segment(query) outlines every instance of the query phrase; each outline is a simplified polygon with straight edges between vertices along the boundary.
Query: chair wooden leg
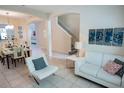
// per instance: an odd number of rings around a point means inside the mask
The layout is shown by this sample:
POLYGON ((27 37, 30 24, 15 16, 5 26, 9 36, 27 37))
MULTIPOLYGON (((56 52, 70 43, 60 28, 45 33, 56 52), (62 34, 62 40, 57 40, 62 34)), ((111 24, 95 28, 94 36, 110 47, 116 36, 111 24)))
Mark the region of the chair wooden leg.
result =
POLYGON ((13 65, 13 59, 11 59, 12 63, 13 65))
POLYGON ((25 59, 26 58, 23 58, 24 62, 24 64, 26 64, 25 59))
POLYGON ((16 68, 16 60, 14 60, 15 66, 16 68))
POLYGON ((21 60, 20 58, 21 62, 23 61, 22 57, 21 60))
POLYGON ((2 58, 0 56, 0 60, 2 64, 2 58))
POLYGON ((54 76, 57 74, 53 73, 54 76))
POLYGON ((3 57, 2 60, 3 65, 5 65, 5 61, 3 57))

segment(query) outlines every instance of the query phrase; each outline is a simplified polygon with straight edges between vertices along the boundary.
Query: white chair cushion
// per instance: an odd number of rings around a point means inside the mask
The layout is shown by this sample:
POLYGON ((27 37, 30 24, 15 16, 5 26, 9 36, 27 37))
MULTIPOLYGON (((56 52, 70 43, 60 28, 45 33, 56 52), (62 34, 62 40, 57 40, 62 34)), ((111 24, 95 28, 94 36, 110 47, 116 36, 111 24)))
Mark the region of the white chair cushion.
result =
POLYGON ((30 57, 26 58, 26 64, 30 73, 34 72, 35 70, 34 63, 33 65, 32 59, 33 58, 30 57))
POLYGON ((109 60, 115 61, 113 60, 116 58, 124 62, 124 57, 122 56, 114 55, 108 54, 104 54, 103 58, 102 67, 108 62, 109 62, 109 60))
POLYGON ((58 68, 55 66, 49 65, 43 69, 32 72, 32 75, 38 79, 41 80, 56 72, 58 68))
POLYGON ((93 64, 100 66, 101 66, 103 57, 103 54, 102 53, 92 52, 86 52, 86 56, 85 57, 87 62, 93 64))
POLYGON ((86 63, 82 65, 81 65, 79 69, 79 71, 84 73, 89 74, 96 77, 96 75, 98 71, 100 68, 99 66, 92 64, 86 63))
POLYGON ((98 78, 108 82, 111 83, 116 84, 114 85, 119 85, 120 87, 121 81, 121 77, 120 77, 116 75, 112 75, 108 73, 101 68, 98 72, 97 76, 98 78))

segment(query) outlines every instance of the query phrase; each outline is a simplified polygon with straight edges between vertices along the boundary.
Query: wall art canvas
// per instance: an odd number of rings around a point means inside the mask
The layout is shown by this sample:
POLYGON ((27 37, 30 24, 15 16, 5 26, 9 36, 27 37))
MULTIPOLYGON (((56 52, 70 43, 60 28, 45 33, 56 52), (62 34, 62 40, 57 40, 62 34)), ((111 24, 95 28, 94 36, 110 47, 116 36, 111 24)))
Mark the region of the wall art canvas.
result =
POLYGON ((114 28, 113 40, 112 45, 115 46, 122 46, 123 42, 123 38, 124 28, 114 28))
POLYGON ((89 32, 89 44, 95 44, 96 42, 96 36, 95 29, 90 29, 89 32))
POLYGON ((18 30, 19 38, 23 38, 23 27, 22 26, 18 26, 18 30))
POLYGON ((104 45, 106 45, 111 46, 112 44, 112 40, 113 32, 113 28, 108 28, 104 30, 105 39, 104 40, 104 45))
POLYGON ((96 44, 99 45, 103 45, 104 39, 104 29, 96 29, 96 44))

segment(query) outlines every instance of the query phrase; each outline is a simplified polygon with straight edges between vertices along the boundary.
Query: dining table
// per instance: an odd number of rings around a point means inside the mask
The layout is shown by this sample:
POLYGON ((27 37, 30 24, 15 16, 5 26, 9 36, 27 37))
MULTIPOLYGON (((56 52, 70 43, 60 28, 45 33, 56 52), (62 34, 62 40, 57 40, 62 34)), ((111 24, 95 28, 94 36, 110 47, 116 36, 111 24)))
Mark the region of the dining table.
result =
MULTIPOLYGON (((10 55, 14 55, 14 50, 11 48, 3 48, 3 50, 2 50, 4 55, 6 56, 7 64, 8 69, 10 69, 10 67, 9 62, 10 64, 9 59, 10 55)), ((29 51, 30 53, 31 51, 32 50, 28 48, 24 48, 24 51, 27 52, 28 52, 28 57, 32 56, 31 55, 31 53, 29 55, 29 51)))

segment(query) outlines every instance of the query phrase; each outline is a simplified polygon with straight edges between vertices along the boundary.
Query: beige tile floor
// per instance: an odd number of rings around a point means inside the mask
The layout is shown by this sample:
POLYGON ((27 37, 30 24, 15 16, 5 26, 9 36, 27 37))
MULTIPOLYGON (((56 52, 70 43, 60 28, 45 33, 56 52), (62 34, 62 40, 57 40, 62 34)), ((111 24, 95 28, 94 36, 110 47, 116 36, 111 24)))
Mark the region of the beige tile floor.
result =
POLYGON ((59 70, 54 74, 56 75, 52 75, 47 78, 46 78, 41 81, 40 82, 40 86, 37 85, 34 80, 30 77, 29 76, 28 71, 26 65, 22 63, 18 63, 17 67, 15 68, 12 64, 10 69, 7 69, 7 66, 5 65, 0 64, 0 87, 3 88, 33 88, 33 87, 40 88, 38 87, 45 88, 90 88, 88 87, 95 88, 101 88, 103 87, 92 82, 82 78, 74 75, 74 71, 75 70, 66 68, 65 61, 65 60, 54 58, 51 58, 49 62, 50 64, 55 65, 59 67, 59 70))
POLYGON ((6 65, 3 66, 0 62, 0 88, 34 88, 32 87, 36 88, 40 88, 38 87, 43 88, 101 88, 104 86, 101 86, 90 81, 80 77, 74 75, 74 69, 70 69, 66 67, 66 60, 64 59, 53 58, 49 59, 49 64, 55 65, 60 69, 54 74, 56 75, 52 75, 46 78, 41 81, 40 82, 40 86, 38 86, 34 80, 30 77, 29 76, 28 70, 25 64, 24 64, 20 62, 18 63, 16 69, 11 63, 10 68, 10 70, 9 68, 8 70, 6 65))

